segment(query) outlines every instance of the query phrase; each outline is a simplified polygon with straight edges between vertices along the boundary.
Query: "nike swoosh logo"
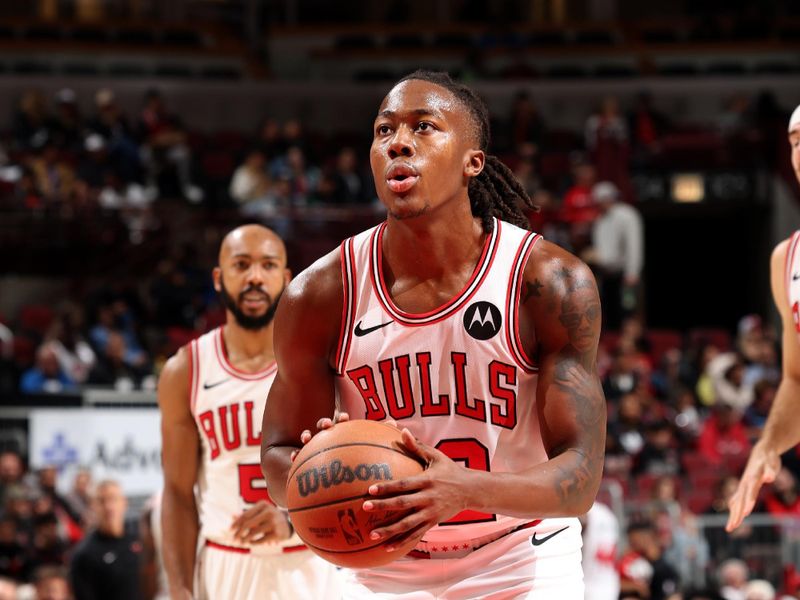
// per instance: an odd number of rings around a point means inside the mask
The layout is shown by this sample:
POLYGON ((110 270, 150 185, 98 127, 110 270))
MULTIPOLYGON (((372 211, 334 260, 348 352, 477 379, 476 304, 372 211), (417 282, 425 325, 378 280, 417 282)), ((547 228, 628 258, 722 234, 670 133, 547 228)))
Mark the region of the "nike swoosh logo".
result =
POLYGON ((800 274, 798 273, 794 273, 792 277, 792 280, 795 281, 799 279, 800 279, 800 274))
POLYGON ((211 389, 220 385, 230 380, 227 378, 220 381, 210 384, 204 381, 203 388, 205 390, 211 389))
POLYGON ((535 532, 531 539, 532 546, 538 546, 544 543, 556 535, 562 532, 568 528, 568 526, 563 528, 552 533, 548 535, 537 539, 535 532))
POLYGON ((361 337, 370 333, 376 330, 384 327, 393 323, 395 321, 391 320, 390 321, 367 328, 362 329, 361 325, 361 321, 358 322, 354 330, 354 336, 361 337))

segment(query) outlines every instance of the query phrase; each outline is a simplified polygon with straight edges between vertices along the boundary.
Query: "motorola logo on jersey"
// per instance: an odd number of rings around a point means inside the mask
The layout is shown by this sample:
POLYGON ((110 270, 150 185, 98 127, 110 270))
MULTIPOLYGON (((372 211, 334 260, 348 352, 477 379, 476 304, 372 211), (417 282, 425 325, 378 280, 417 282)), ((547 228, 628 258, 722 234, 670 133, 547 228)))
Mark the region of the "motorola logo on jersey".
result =
POLYGON ((478 340, 484 341, 492 338, 500 331, 502 323, 501 311, 491 303, 484 301, 478 301, 469 306, 465 311, 463 321, 464 327, 471 337, 478 340))

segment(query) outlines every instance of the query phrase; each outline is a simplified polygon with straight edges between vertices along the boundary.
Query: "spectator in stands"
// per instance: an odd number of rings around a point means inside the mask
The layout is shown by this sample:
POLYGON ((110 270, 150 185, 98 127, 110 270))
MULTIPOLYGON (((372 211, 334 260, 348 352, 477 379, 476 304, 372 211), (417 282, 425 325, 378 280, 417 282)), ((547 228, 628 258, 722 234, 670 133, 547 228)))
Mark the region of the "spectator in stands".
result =
POLYGON ((673 403, 675 410, 674 419, 674 423, 676 427, 676 435, 682 446, 693 447, 701 429, 702 422, 694 393, 689 388, 679 388, 675 391, 673 403))
POLYGON ((762 579, 756 579, 748 582, 745 588, 745 600, 775 600, 776 596, 776 592, 775 589, 771 583, 762 579))
POLYGON ((576 153, 571 156, 573 184, 567 191, 564 196, 559 218, 569 226, 570 250, 579 255, 589 246, 591 238, 591 224, 597 217, 599 213, 591 194, 596 181, 597 173, 594 166, 586 155, 582 153, 576 153))
POLYGON ((41 139, 41 144, 34 147, 35 155, 29 160, 27 165, 31 170, 35 181, 36 189, 41 192, 46 202, 55 206, 63 205, 71 196, 75 183, 75 172, 69 164, 61 159, 58 147, 49 138, 41 139))
POLYGON ((697 519, 691 512, 682 507, 678 501, 674 500, 671 507, 666 506, 657 510, 654 519, 659 544, 663 552, 663 559, 677 574, 680 581, 687 582, 704 580, 706 567, 709 561, 709 546, 700 530, 697 519))
POLYGON ((87 468, 80 468, 75 474, 72 489, 64 498, 70 509, 70 513, 79 517, 79 524, 85 527, 89 521, 91 497, 92 480, 91 471, 87 468))
POLYGON ((35 516, 32 541, 30 548, 30 559, 32 567, 55 565, 66 565, 68 546, 59 534, 59 522, 55 514, 51 513, 35 516))
POLYGON ((615 97, 607 97, 603 101, 599 110, 587 119, 585 127, 585 137, 586 145, 593 163, 597 170, 597 176, 599 180, 612 182, 623 191, 625 196, 629 197, 628 169, 629 149, 627 125, 620 113, 618 101, 615 97))
POLYGON ((267 173, 266 157, 262 151, 257 148, 248 153, 243 162, 235 171, 232 177, 229 189, 229 194, 240 206, 245 207, 248 213, 255 208, 259 212, 267 213, 275 207, 270 196, 271 182, 267 173))
POLYGON ((543 146, 546 127, 536 105, 526 91, 518 91, 515 96, 511 107, 510 126, 510 134, 511 148, 514 152, 518 152, 521 146, 528 144, 532 145, 534 152, 539 152, 543 146))
POLYGON ((17 583, 12 579, 0 576, 0 600, 18 600, 17 589, 18 591, 17 583))
POLYGON ((47 111, 45 97, 39 89, 29 89, 24 91, 20 99, 13 123, 14 137, 17 147, 24 151, 31 150, 40 145, 41 140, 48 137, 51 124, 51 118, 47 111))
POLYGON ((44 195, 39 188, 35 173, 29 165, 24 165, 21 170, 20 179, 16 182, 14 192, 15 205, 21 208, 33 211, 41 211, 44 207, 44 195))
POLYGON ((16 521, 10 515, 4 515, 0 517, 0 576, 9 577, 18 581, 23 579, 29 571, 29 559, 28 550, 21 542, 16 521))
POLYGON ((15 521, 17 528, 17 534, 18 538, 24 545, 29 543, 32 537, 33 527, 33 502, 34 496, 31 490, 23 484, 19 484, 11 487, 7 492, 4 508, 4 514, 11 518, 15 521))
POLYGON ((726 403, 719 403, 714 406, 711 414, 704 423, 698 441, 698 453, 703 456, 710 465, 719 465, 728 464, 745 458, 751 447, 745 426, 742 422, 741 413, 737 412, 732 406, 726 403))
POLYGON ((665 561, 652 523, 646 521, 632 523, 628 529, 628 545, 629 549, 622 557, 618 566, 621 578, 621 590, 623 594, 630 592, 637 593, 643 598, 651 600, 665 600, 679 590, 680 582, 676 570, 665 561))
POLYGON ((95 114, 89 121, 87 127, 89 131, 101 136, 106 144, 111 162, 114 167, 114 171, 125 183, 141 179, 141 166, 138 147, 135 141, 135 136, 126 117, 118 105, 113 92, 106 87, 98 91, 95 96, 95 114))
POLYGON ((101 598, 113 598, 117 600, 139 600, 139 556, 141 548, 136 539, 125 531, 125 514, 127 507, 127 500, 119 484, 113 481, 103 481, 97 487, 93 500, 93 504, 97 521, 97 528, 83 540, 73 554, 70 567, 70 575, 76 600, 93 600, 101 598))
POLYGON ((274 119, 266 117, 259 128, 256 141, 256 145, 261 151, 265 157, 270 158, 277 157, 285 151, 285 146, 282 139, 281 128, 279 123, 274 119))
POLYGON ((0 453, 0 507, 5 505, 7 491, 12 487, 20 484, 24 473, 24 466, 21 456, 16 452, 10 450, 6 450, 0 453))
POLYGON ((110 161, 108 152, 104 138, 98 134, 93 133, 86 137, 83 148, 84 152, 78 164, 76 173, 79 180, 85 183, 89 188, 95 198, 100 190, 105 184, 108 173, 112 172, 113 167, 110 161))
POLYGON ((635 350, 628 344, 620 345, 612 352, 612 362, 609 371, 603 379, 603 389, 608 402, 614 404, 622 397, 635 391, 639 386, 640 376, 635 363, 635 350))
POLYGON ((644 234, 642 218, 636 209, 621 201, 619 189, 609 181, 603 181, 593 186, 591 193, 592 200, 600 214, 592 227, 592 250, 589 254, 589 262, 597 268, 604 320, 607 327, 613 330, 619 329, 624 315, 637 312, 640 293, 639 286, 644 260, 644 234))
POLYGON ((55 112, 50 129, 52 139, 57 148, 64 151, 75 153, 81 150, 83 140, 84 126, 78 105, 76 92, 69 88, 63 88, 55 94, 55 112))
MULTIPOLYGON (((534 145, 530 143, 525 143, 520 145, 517 151, 517 162, 513 172, 515 176, 527 193, 529 197, 534 198, 541 188, 541 180, 538 174, 536 155, 537 151, 534 145)), ((535 230, 541 233, 541 227, 535 230)), ((529 211, 528 207, 524 207, 525 211, 529 211)))
POLYGON ((55 353, 61 370, 65 373, 74 381, 79 384, 85 382, 96 360, 95 354, 88 342, 84 339, 81 333, 83 321, 81 311, 74 306, 69 306, 60 312, 54 320, 46 339, 55 353))
MULTIPOLYGON (((271 165, 272 177, 280 182, 288 182, 290 206, 305 206, 316 190, 320 174, 318 169, 314 167, 307 167, 305 154, 300 146, 294 145, 288 148, 285 156, 281 157, 271 165)), ((280 186, 277 190, 280 194, 280 186)))
POLYGON ((71 600, 72 598, 68 577, 68 571, 63 567, 54 567, 50 566, 38 569, 34 574, 34 582, 36 593, 35 600, 71 600))
POLYGON ((667 129, 669 125, 665 116, 654 108, 652 95, 648 92, 642 92, 637 95, 634 107, 628 115, 628 126, 633 147, 633 158, 635 164, 646 164, 659 150, 660 138, 667 129))
POLYGON ((360 172, 357 155, 352 147, 347 146, 340 150, 336 159, 334 178, 335 189, 334 196, 335 202, 342 204, 351 204, 368 203, 375 197, 374 190, 366 184, 364 175, 360 172))
POLYGON ((118 390, 127 391, 140 387, 149 373, 149 366, 142 354, 136 355, 136 359, 132 360, 126 344, 125 336, 113 330, 108 336, 105 347, 99 356, 98 360, 90 374, 88 383, 95 385, 111 386, 118 390))
POLYGON ((49 342, 45 342, 38 349, 36 353, 36 364, 22 375, 20 383, 20 392, 31 394, 62 393, 76 390, 76 382, 60 367, 55 347, 49 342))
POLYGON ((100 354, 104 353, 111 334, 115 332, 119 333, 124 337, 126 351, 125 362, 134 367, 138 367, 147 363, 147 355, 139 343, 135 329, 135 323, 134 314, 127 301, 121 298, 111 299, 102 303, 97 309, 97 321, 89 331, 89 338, 94 347, 100 354))
POLYGON ((595 502, 589 512, 581 518, 583 541, 583 565, 586 600, 618 600, 620 584, 620 575, 616 568, 617 553, 620 540, 620 530, 618 518, 609 507, 599 502, 595 502))
POLYGON ((736 353, 724 353, 717 356, 708 363, 707 370, 710 377, 715 395, 715 403, 727 404, 741 414, 749 407, 753 400, 754 396, 753 388, 744 381, 745 366, 741 356, 736 353))
POLYGON ((736 137, 742 135, 749 128, 749 117, 748 117, 750 101, 747 95, 743 94, 738 94, 725 102, 723 110, 719 114, 717 118, 717 126, 718 130, 723 137, 728 138, 736 137))
MULTIPOLYGON (((725 561, 719 566, 718 573, 718 578, 720 589, 720 593, 725 600, 745 600, 746 596, 746 589, 749 578, 749 570, 746 563, 742 560, 733 558, 725 561)), ((725 508, 722 512, 727 512, 727 505, 725 508)), ((734 480, 734 490, 736 481, 734 480)))
MULTIPOLYGON (((705 536, 708 542, 711 553, 715 560, 722 561, 742 556, 747 546, 751 544, 754 531, 751 525, 745 523, 736 530, 729 534, 725 532, 724 523, 712 524, 705 528, 705 536)), ((728 501, 736 490, 737 480, 735 476, 729 475, 721 478, 714 487, 714 495, 710 504, 702 514, 718 516, 728 514, 728 501)))
POLYGON ((38 513, 53 512, 59 520, 59 524, 71 540, 76 540, 83 536, 80 527, 82 514, 72 510, 71 504, 67 500, 57 489, 57 478, 58 472, 56 467, 52 465, 41 467, 38 472, 38 487, 44 498, 49 500, 47 507, 43 510, 37 509, 36 503, 33 510, 38 513))
POLYGON ((162 176, 168 171, 172 171, 177 179, 179 190, 187 200, 193 203, 201 202, 204 197, 203 191, 191 182, 191 153, 187 143, 186 134, 178 118, 168 113, 162 95, 156 89, 146 92, 144 105, 140 115, 139 128, 142 141, 141 156, 147 171, 148 185, 157 187, 164 193, 162 176))
POLYGON ((642 412, 642 401, 636 393, 627 393, 620 400, 616 419, 609 419, 608 436, 614 439, 614 443, 632 457, 637 455, 644 446, 642 412))
POLYGON ((765 380, 760 380, 755 385, 753 389, 754 397, 752 404, 746 409, 744 417, 744 423, 751 428, 750 437, 755 440, 760 436, 760 432, 764 427, 777 392, 777 385, 771 381, 765 380))
POLYGON ((645 443, 640 453, 636 456, 633 466, 633 475, 645 474, 662 476, 666 475, 671 476, 678 475, 681 469, 679 450, 670 423, 662 419, 649 423, 646 428, 645 443))
POLYGON ((764 507, 769 514, 776 516, 795 516, 800 517, 800 493, 798 489, 797 481, 794 476, 786 467, 782 467, 768 491, 764 500, 764 507))

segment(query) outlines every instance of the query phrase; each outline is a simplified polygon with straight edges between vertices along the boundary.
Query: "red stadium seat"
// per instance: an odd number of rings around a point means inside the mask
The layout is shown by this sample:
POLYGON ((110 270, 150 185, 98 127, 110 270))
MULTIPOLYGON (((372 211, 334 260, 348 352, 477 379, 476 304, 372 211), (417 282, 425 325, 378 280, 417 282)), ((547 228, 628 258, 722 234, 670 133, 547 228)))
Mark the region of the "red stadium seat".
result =
POLYGON ((711 343, 723 351, 729 350, 732 346, 732 336, 727 330, 714 328, 695 328, 690 330, 688 334, 690 345, 695 346, 703 342, 711 343))
POLYGON ((654 329, 648 331, 646 335, 651 347, 651 357, 654 364, 658 364, 664 353, 674 348, 681 348, 683 344, 683 336, 678 331, 670 330, 662 330, 654 329))
POLYGON ((44 336, 52 323, 54 316, 54 312, 50 307, 43 305, 30 305, 22 308, 19 315, 19 321, 22 329, 36 334, 40 336, 44 336))

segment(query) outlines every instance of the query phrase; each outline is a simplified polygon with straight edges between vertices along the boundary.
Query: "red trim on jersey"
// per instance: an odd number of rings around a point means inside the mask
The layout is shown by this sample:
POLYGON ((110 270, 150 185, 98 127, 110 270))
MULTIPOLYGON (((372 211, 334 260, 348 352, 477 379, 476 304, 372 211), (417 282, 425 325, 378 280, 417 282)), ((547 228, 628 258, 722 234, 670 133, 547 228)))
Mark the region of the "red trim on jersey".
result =
POLYGON ((789 245, 787 251, 784 268, 785 278, 785 289, 788 303, 791 309, 792 301, 790 291, 790 287, 792 279, 791 272, 794 262, 794 257, 800 238, 800 231, 795 231, 791 236, 789 245))
POLYGON ((457 295, 444 304, 429 312, 416 314, 403 311, 395 305, 386 287, 382 266, 383 261, 382 244, 382 237, 386 227, 386 223, 381 224, 373 233, 370 242, 370 275, 374 291, 380 303, 389 316, 399 323, 409 326, 422 326, 437 323, 449 317, 471 300, 482 284, 491 269, 499 245, 501 230, 501 223, 498 219, 494 219, 494 226, 490 235, 487 235, 481 256, 469 280, 457 295))
POLYGON ((229 374, 237 378, 249 381, 257 380, 265 378, 273 373, 277 370, 277 363, 273 361, 260 371, 253 373, 246 372, 239 369, 230 363, 225 344, 223 334, 223 328, 219 327, 214 333, 214 345, 216 356, 221 367, 229 374))
MULTIPOLYGON (((251 554, 251 549, 243 547, 238 547, 220 544, 206 539, 205 544, 206 546, 220 550, 241 554, 251 554)), ((293 546, 284 547, 281 549, 283 553, 291 553, 304 550, 307 550, 307 546, 303 545, 299 545, 293 546)))
POLYGON ((343 289, 343 297, 342 320, 340 330, 340 335, 335 356, 336 373, 340 375, 344 372, 351 343, 352 326, 355 319, 357 285, 356 280, 356 270, 353 246, 354 242, 352 237, 341 244, 341 262, 343 289))
POLYGON ((197 391, 199 375, 199 362, 197 344, 196 338, 187 345, 187 349, 189 353, 189 370, 190 392, 190 409, 192 414, 195 414, 197 391))
POLYGON ((514 359, 525 372, 530 374, 538 371, 538 366, 525 352, 519 330, 519 312, 522 281, 526 264, 535 244, 543 237, 539 234, 531 233, 524 237, 518 249, 514 259, 508 286, 506 312, 506 334, 507 344, 514 359))

